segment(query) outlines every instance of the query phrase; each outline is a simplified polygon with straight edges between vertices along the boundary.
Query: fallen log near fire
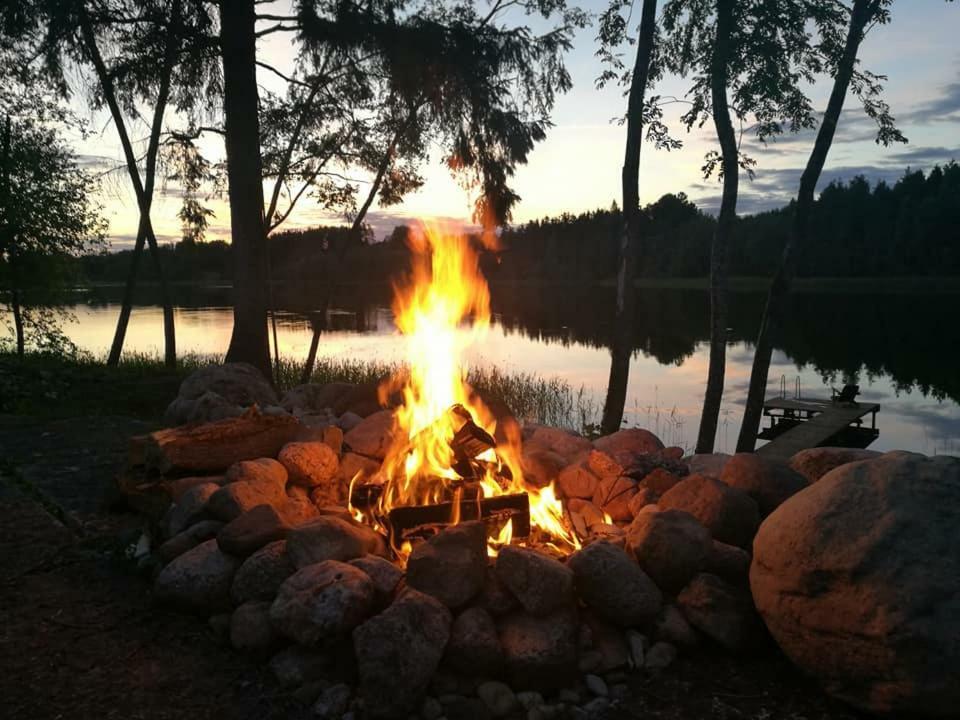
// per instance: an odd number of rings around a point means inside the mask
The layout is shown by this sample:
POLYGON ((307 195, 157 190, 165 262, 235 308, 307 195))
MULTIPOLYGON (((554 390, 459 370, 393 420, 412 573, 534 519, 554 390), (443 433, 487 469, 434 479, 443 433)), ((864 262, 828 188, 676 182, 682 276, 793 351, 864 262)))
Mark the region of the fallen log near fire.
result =
POLYGON ((237 461, 276 456, 284 445, 294 439, 300 428, 299 420, 291 416, 262 415, 255 406, 241 416, 204 424, 166 429, 148 434, 143 441, 143 462, 148 472, 157 472, 161 474, 206 473, 221 472, 237 461))

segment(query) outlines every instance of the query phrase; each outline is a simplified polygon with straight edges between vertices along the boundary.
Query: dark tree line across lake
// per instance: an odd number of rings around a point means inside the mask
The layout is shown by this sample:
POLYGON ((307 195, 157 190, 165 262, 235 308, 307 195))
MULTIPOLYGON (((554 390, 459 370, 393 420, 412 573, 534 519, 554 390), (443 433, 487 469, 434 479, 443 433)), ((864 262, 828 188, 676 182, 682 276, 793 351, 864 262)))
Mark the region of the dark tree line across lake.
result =
MULTIPOLYGON (((799 275, 806 277, 960 276, 960 165, 953 161, 928 171, 908 171, 892 186, 881 181, 873 185, 862 176, 828 185, 816 201, 810 242, 800 260, 799 275)), ((616 270, 620 209, 613 208, 538 220, 504 230, 500 257, 486 257, 484 270, 492 282, 508 284, 538 283, 592 285, 611 280, 616 270)), ((324 227, 276 233, 269 243, 274 280, 284 295, 313 298, 335 264, 335 282, 383 283, 407 265, 406 228, 398 226, 389 237, 378 243, 368 234, 357 241, 348 227, 324 227)), ((648 277, 685 278, 706 276, 709 269, 709 248, 715 220, 681 194, 667 194, 642 209, 648 248, 641 260, 640 274, 648 277)), ((791 205, 738 219, 730 264, 732 275, 768 277, 773 273, 789 230, 791 205)), ((162 248, 170 279, 179 282, 227 282, 230 278, 231 249, 224 242, 182 242, 162 248)), ((84 257, 80 269, 85 280, 95 282, 122 281, 128 268, 127 252, 84 257)), ((151 267, 143 268, 149 279, 151 267)))

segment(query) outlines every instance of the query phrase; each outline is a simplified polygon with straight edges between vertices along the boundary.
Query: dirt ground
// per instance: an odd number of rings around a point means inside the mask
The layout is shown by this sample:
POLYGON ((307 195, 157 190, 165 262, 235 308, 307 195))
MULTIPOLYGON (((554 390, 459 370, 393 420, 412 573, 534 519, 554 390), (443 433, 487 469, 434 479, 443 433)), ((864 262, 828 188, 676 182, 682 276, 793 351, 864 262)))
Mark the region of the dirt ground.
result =
MULTIPOLYGON (((106 512, 113 472, 122 459, 126 436, 147 429, 142 422, 120 417, 47 421, 0 416, 0 718, 31 720, 137 719, 276 718, 313 718, 311 710, 277 685, 262 662, 247 658, 224 646, 204 620, 170 613, 151 605, 149 581, 135 572, 122 556, 122 548, 138 535, 138 518, 128 513, 106 512)), ((661 675, 630 675, 631 698, 604 713, 609 720, 658 719, 852 720, 858 716, 828 698, 777 654, 741 661, 709 649, 683 658, 661 675)))

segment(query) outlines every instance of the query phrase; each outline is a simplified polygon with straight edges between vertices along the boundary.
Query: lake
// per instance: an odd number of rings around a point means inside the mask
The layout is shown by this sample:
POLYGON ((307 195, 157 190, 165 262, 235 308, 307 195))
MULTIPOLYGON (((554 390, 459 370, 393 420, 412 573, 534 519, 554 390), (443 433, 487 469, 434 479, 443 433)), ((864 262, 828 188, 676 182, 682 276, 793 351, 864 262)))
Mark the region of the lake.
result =
MULTIPOLYGON (((806 292, 793 296, 788 326, 774 356, 768 395, 778 393, 783 382, 792 398, 797 377, 804 397, 829 397, 830 389, 851 381, 861 384, 861 401, 880 403, 879 436, 872 449, 905 449, 931 454, 960 454, 960 325, 956 317, 956 295, 806 292)), ((493 288, 493 322, 486 338, 468 350, 467 362, 562 378, 601 407, 609 369, 609 346, 612 293, 594 288, 493 288)), ((667 443, 691 448, 695 441, 708 363, 708 298, 703 289, 641 289, 627 404, 627 425, 650 428, 667 443)), ((355 289, 336 294, 324 312, 309 306, 277 313, 281 355, 304 358, 315 326, 321 330, 319 356, 400 361, 404 347, 393 325, 388 292, 365 293, 355 289)), ((727 376, 716 450, 731 452, 735 445, 752 362, 751 340, 755 337, 764 298, 760 293, 734 292, 731 299, 727 376)), ((176 319, 178 352, 224 353, 232 330, 229 288, 179 288, 176 319)), ((65 327, 68 336, 84 349, 103 355, 111 342, 119 306, 119 289, 84 290, 71 307, 78 321, 65 327)), ((147 289, 133 310, 125 349, 160 353, 162 342, 162 313, 147 289)))

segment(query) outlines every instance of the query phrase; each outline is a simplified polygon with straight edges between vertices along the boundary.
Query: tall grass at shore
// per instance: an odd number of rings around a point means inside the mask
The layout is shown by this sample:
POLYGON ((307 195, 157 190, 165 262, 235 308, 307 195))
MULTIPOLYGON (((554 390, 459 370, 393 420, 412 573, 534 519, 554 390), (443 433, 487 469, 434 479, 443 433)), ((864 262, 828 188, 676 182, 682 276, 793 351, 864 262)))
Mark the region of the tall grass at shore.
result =
MULTIPOLYGON (((180 356, 175 370, 167 368, 157 353, 125 353, 116 369, 105 366, 105 357, 85 353, 71 356, 29 352, 23 359, 11 353, 0 353, 0 412, 47 417, 63 417, 85 415, 127 414, 150 419, 159 419, 185 376, 202 367, 223 362, 222 355, 189 353, 180 356)), ((600 411, 583 387, 576 389, 562 378, 544 378, 533 373, 511 371, 493 366, 480 366, 469 371, 466 381, 484 397, 503 401, 519 420, 567 428, 590 434, 594 434, 600 411)), ((401 365, 384 361, 320 357, 316 360, 310 382, 321 384, 332 382, 375 383, 402 369, 401 365)), ((280 393, 300 383, 303 371, 303 361, 282 358, 276 373, 280 393)))

